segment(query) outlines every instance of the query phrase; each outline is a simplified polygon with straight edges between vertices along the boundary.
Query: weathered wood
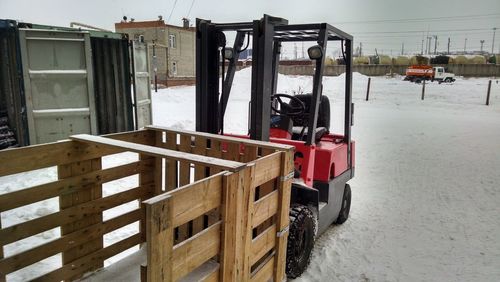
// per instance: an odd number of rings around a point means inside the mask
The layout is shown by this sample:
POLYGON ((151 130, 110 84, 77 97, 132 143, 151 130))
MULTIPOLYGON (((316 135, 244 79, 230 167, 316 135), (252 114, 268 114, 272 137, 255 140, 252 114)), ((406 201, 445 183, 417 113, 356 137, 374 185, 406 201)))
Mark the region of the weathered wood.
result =
POLYGON ((102 249, 80 258, 55 270, 33 280, 31 280, 36 282, 51 281, 60 281, 69 279, 78 275, 79 274, 87 272, 91 269, 94 261, 102 261, 117 254, 126 250, 140 243, 141 239, 140 234, 136 234, 129 237, 102 249))
POLYGON ((171 128, 159 126, 155 126, 146 126, 147 129, 159 131, 170 132, 175 132, 180 134, 189 135, 196 137, 201 136, 213 140, 217 140, 221 142, 235 143, 239 143, 243 142, 247 144, 257 146, 263 148, 268 148, 280 150, 288 150, 293 148, 293 146, 283 144, 247 139, 229 136, 199 132, 184 130, 173 129, 171 128))
POLYGON ((146 204, 147 224, 147 251, 148 255, 147 260, 147 281, 173 281, 172 275, 173 263, 172 255, 173 245, 173 220, 172 213, 173 207, 171 198, 167 198, 162 201, 154 204, 146 204))
POLYGON ((220 222, 213 225, 192 237, 179 244, 174 246, 172 255, 173 259, 172 273, 173 280, 176 281, 189 273, 213 257, 217 255, 220 249, 220 232, 222 223, 220 222))
MULTIPOLYGON (((154 178, 155 186, 154 191, 154 195, 158 195, 162 193, 163 191, 163 158, 159 157, 155 158, 154 178)), ((155 146, 158 147, 163 147, 163 133, 161 132, 156 132, 156 139, 155 146)))
MULTIPOLYGON (((59 196, 59 205, 61 210, 68 210, 81 204, 87 204, 92 201, 102 198, 102 184, 94 184, 84 190, 82 190, 69 194, 59 196)), ((58 178, 62 179, 88 173, 92 171, 98 171, 102 169, 101 158, 99 158, 66 165, 58 166, 58 178)), ((62 260, 63 264, 68 264, 81 257, 103 248, 103 237, 100 237, 81 245, 77 248, 73 248, 62 252, 62 260)), ((77 230, 83 229, 94 224, 102 222, 102 212, 97 212, 93 214, 88 214, 80 219, 75 218, 71 221, 65 224, 61 225, 61 235, 69 234, 77 230)), ((93 270, 103 267, 103 261, 94 261, 93 270)), ((80 272, 77 277, 71 277, 71 279, 79 278, 80 272)))
MULTIPOLYGON (((169 191, 178 187, 177 174, 177 161, 173 159, 165 159, 166 172, 165 173, 165 191, 169 191)), ((167 132, 166 135, 166 143, 164 144, 165 148, 169 149, 174 150, 176 149, 177 143, 176 142, 177 134, 172 132, 167 132)))
MULTIPOLYGON (((252 276, 250 280, 252 282, 257 282, 268 281, 272 278, 273 274, 274 264, 274 256, 272 256, 263 263, 262 267, 259 267, 256 271, 252 276)), ((281 281, 283 280, 278 280, 281 281)))
MULTIPOLYGON (((197 137, 195 140, 195 146, 193 149, 193 153, 206 156, 206 153, 207 139, 203 137, 197 137)), ((203 230, 204 226, 204 219, 205 215, 201 215, 193 220, 192 228, 193 234, 196 234, 203 230)), ((206 166, 199 165, 195 165, 195 173, 194 177, 195 181, 201 180, 207 176, 206 173, 206 166)))
MULTIPOLYGON (((9 160, 9 162, 0 162, 0 176, 18 173, 48 167, 66 164, 93 159, 112 154, 124 152, 126 150, 115 147, 101 146, 91 145, 73 141, 58 142, 13 149, 8 149, 0 151, 0 159, 5 160, 9 160)), ((151 136, 153 131, 140 130, 135 132, 130 132, 108 135, 105 137, 120 140, 124 140, 141 144, 146 142, 151 136)))
MULTIPOLYGON (((6 272, 2 271, 0 271, 0 282, 5 282, 6 280, 6 272)), ((3 251, 3 244, 0 244, 0 259, 3 259, 4 256, 3 251)), ((2 226, 1 221, 1 217, 0 219, 0 230, 2 226)))
MULTIPOLYGON (((281 169, 280 175, 283 180, 279 182, 278 190, 278 207, 276 221, 277 231, 284 231, 289 225, 289 212, 292 178, 286 178, 285 176, 289 175, 294 172, 293 151, 290 150, 281 152, 281 169)), ((286 253, 288 232, 284 232, 281 236, 277 238, 274 268, 273 275, 275 281, 281 281, 285 279, 286 259, 286 253)))
POLYGON ((221 272, 220 281, 242 281, 242 261, 239 253, 242 246, 239 246, 242 229, 240 217, 242 212, 242 208, 240 203, 243 202, 243 194, 238 192, 242 190, 239 173, 229 173, 224 175, 223 182, 223 194, 222 219, 224 223, 222 233, 222 244, 220 261, 221 265, 221 272))
POLYGON ((86 134, 82 134, 78 135, 74 135, 69 137, 72 140, 94 144, 98 144, 106 146, 117 147, 125 150, 157 157, 166 157, 164 158, 174 159, 186 162, 208 166, 213 166, 231 171, 237 171, 244 168, 245 164, 237 162, 212 158, 213 157, 200 156, 189 153, 185 153, 167 149, 151 146, 107 138, 98 136, 94 136, 86 134))
POLYGON ((261 158, 255 161, 255 178, 254 185, 259 186, 270 181, 271 180, 276 178, 279 176, 280 172, 281 152, 277 152, 272 154, 271 154, 261 158))
POLYGON ((89 189, 93 185, 100 184, 136 174, 152 168, 154 164, 150 161, 139 161, 127 164, 102 170, 92 171, 84 174, 62 179, 52 182, 0 195, 0 212, 9 210, 33 203, 55 197, 80 191, 89 189))
POLYGON ((185 223, 221 205, 222 191, 222 183, 224 172, 220 173, 209 177, 166 193, 153 197, 143 202, 146 204, 151 205, 160 203, 168 199, 173 202, 173 207, 172 211, 173 215, 173 227, 176 227, 185 223))
MULTIPOLYGON (((187 185, 191 182, 191 163, 184 161, 179 161, 179 187, 187 185)), ((192 148, 191 145, 191 136, 184 135, 180 135, 180 143, 178 147, 179 151, 186 153, 191 153, 192 148)), ((177 239, 175 243, 181 242, 189 237, 189 223, 179 226, 177 230, 177 239)))
POLYGON ((0 260, 0 273, 8 274, 37 262, 51 256, 79 246, 84 243, 88 242, 100 237, 105 234, 134 222, 140 219, 142 213, 140 209, 137 209, 101 223, 95 224, 84 229, 81 229, 44 244, 0 260))
POLYGON ((278 206, 278 197, 279 195, 277 190, 267 195, 255 202, 254 210, 254 214, 252 223, 252 227, 256 227, 275 214, 276 214, 278 206))
POLYGON ((275 246, 276 240, 276 225, 273 224, 265 230, 259 236, 252 240, 251 249, 251 265, 253 265, 257 262, 267 253, 275 246))
POLYGON ((65 224, 79 220, 87 216, 87 215, 97 213, 110 208, 123 204, 139 198, 144 195, 144 191, 139 188, 135 188, 106 197, 80 204, 64 210, 25 222, 4 228, 0 232, 0 245, 5 245, 16 241, 65 224))

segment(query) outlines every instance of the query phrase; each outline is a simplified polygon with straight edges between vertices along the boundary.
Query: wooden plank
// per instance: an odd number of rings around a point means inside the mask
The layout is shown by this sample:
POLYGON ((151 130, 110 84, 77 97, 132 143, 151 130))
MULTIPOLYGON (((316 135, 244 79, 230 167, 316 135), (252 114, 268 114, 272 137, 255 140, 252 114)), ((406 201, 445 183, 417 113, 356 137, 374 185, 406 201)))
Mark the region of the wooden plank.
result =
MULTIPOLYGON (((71 141, 58 142, 19 148, 12 149, 8 149, 0 151, 0 159, 5 160, 9 160, 9 162, 0 162, 0 176, 8 175, 42 168, 72 163, 79 161, 88 160, 107 155, 124 152, 125 150, 117 147, 101 146, 91 145, 79 142, 71 141)), ((106 135, 109 138, 137 143, 146 143, 149 138, 151 138, 153 131, 140 130, 138 131, 106 135)))
POLYGON ((174 129, 166 127, 158 126, 150 125, 152 126, 146 126, 147 129, 159 131, 171 132, 175 132, 181 134, 189 135, 197 137, 200 136, 208 138, 212 140, 217 140, 222 142, 235 143, 241 143, 241 142, 252 145, 264 148, 268 148, 280 150, 286 150, 293 149, 293 146, 283 144, 267 142, 241 138, 222 135, 191 131, 174 129))
POLYGON ((253 229, 256 227, 275 214, 276 214, 278 207, 278 197, 279 195, 277 190, 267 195, 255 202, 253 219, 252 224, 253 229))
MULTIPOLYGON (((179 186, 183 186, 189 184, 190 182, 190 170, 191 170, 189 161, 180 161, 179 170, 179 186)), ((187 153, 191 153, 191 137, 189 136, 181 135, 180 140, 179 150, 182 152, 187 153)))
POLYGON ((223 152, 223 157, 225 160, 238 161, 239 161, 240 157, 240 143, 226 143, 226 152, 223 152))
MULTIPOLYGON (((154 178, 155 186, 154 191, 154 195, 158 195, 162 193, 163 191, 163 158, 157 157, 155 159, 154 178)), ((161 132, 156 132, 156 141, 155 143, 156 147, 163 147, 163 133, 161 132)))
POLYGON ((146 204, 147 222, 147 281, 172 281, 172 274, 173 260, 172 256, 173 248, 173 227, 172 223, 173 219, 172 213, 173 207, 171 198, 167 198, 162 201, 154 204, 146 204))
MULTIPOLYGON (((92 184, 87 189, 78 191, 70 194, 61 195, 59 198, 59 205, 61 210, 70 209, 81 204, 86 204, 94 200, 102 198, 102 184, 92 184)), ((64 165, 58 167, 58 178, 60 179, 88 173, 91 171, 98 171, 102 169, 101 158, 95 159, 64 165)), ((63 264, 67 264, 81 257, 103 248, 103 240, 102 236, 77 247, 67 250, 62 253, 62 260, 63 264)), ((65 235, 98 223, 102 222, 102 212, 97 212, 92 214, 88 214, 81 218, 76 218, 71 221, 61 225, 61 235, 65 235)), ((103 267, 103 261, 94 261, 93 270, 103 267)), ((72 280, 80 277, 71 277, 72 280)))
POLYGON ((64 235, 57 239, 6 258, 0 260, 0 273, 8 274, 42 260, 46 258, 67 250, 74 248, 94 239, 99 238, 103 235, 117 229, 132 223, 140 219, 142 212, 139 208, 132 211, 101 223, 95 224, 87 228, 78 230, 70 234, 64 235))
POLYGON ((174 216, 174 227, 179 226, 204 214, 221 205, 222 191, 222 173, 219 174, 183 187, 171 192, 174 204, 173 212, 174 216))
POLYGON ((191 282, 196 281, 211 282, 215 282, 219 281, 219 276, 220 266, 218 262, 214 259, 210 259, 196 269, 191 272, 177 281, 182 282, 191 282))
POLYGON ((278 177, 280 174, 281 152, 277 152, 270 155, 261 158, 255 161, 255 174, 254 187, 259 186, 270 181, 271 180, 278 177))
POLYGON ((189 221, 221 205, 222 199, 222 190, 223 176, 225 172, 220 173, 209 177, 166 193, 153 197, 143 202, 146 204, 151 205, 160 203, 168 199, 173 201, 173 226, 176 227, 189 221))
MULTIPOLYGON (((195 146, 193 149, 193 153, 194 153, 198 155, 205 155, 206 157, 206 153, 207 139, 203 137, 196 137, 195 142, 195 146)), ((195 234, 199 233, 204 227, 204 215, 202 215, 192 220, 192 233, 195 234)), ((195 181, 197 181, 203 179, 207 176, 206 173, 206 166, 199 165, 195 165, 195 173, 194 177, 195 181)))
MULTIPOLYGON (((253 282, 259 282, 268 281, 272 278, 273 274, 274 264, 275 260, 273 255, 272 257, 265 261, 262 267, 257 270, 252 276, 250 281, 253 282)), ((283 280, 278 280, 281 281, 283 280)))
POLYGON ((139 161, 103 170, 92 171, 81 175, 66 178, 56 181, 0 195, 0 212, 16 208, 54 197, 88 189, 89 185, 100 184, 118 179, 139 173, 143 171, 151 169, 154 164, 150 161, 139 161))
MULTIPOLYGON (((166 177, 165 182, 165 191, 169 191, 178 187, 177 174, 177 161, 172 159, 165 159, 165 164, 166 168, 165 177, 166 177)), ((164 143, 165 148, 173 150, 175 150, 177 145, 176 137, 177 139, 177 134, 172 132, 167 132, 166 141, 165 145, 164 143)))
POLYGON ((92 268, 92 263, 95 261, 101 261, 113 256, 128 249, 141 242, 141 238, 140 234, 136 234, 129 237, 111 245, 107 247, 85 256, 78 259, 69 264, 67 264, 60 268, 53 271, 42 276, 32 280, 36 282, 51 281, 60 281, 69 279, 70 277, 74 277, 87 272, 92 268))
MULTIPOLYGON (((276 222, 278 231, 285 230, 289 225, 289 212, 291 192, 291 188, 292 178, 287 179, 279 182, 278 191, 279 195, 278 198, 278 206, 276 222)), ((276 249, 274 268, 273 276, 275 281, 281 281, 285 279, 286 259, 286 254, 288 231, 277 238, 276 249)), ((294 172, 294 165, 293 161, 294 155, 293 150, 288 150, 290 151, 281 152, 281 171, 280 173, 282 177, 294 172)))
POLYGON ((174 247, 172 255, 173 259, 173 264, 172 268, 173 274, 173 280, 176 281, 189 273, 204 263, 218 254, 220 250, 220 234, 222 222, 220 222, 213 225, 192 237, 174 247))
POLYGON ((71 140, 114 147, 118 147, 125 150, 157 157, 166 157, 164 158, 174 159, 191 163, 209 166, 213 166, 231 171, 237 171, 244 168, 245 164, 237 162, 212 158, 213 157, 200 156, 193 154, 180 152, 172 150, 145 145, 102 137, 85 134, 78 135, 74 135, 69 137, 71 140))
POLYGON ((240 177, 239 173, 229 173, 224 175, 223 182, 223 194, 222 219, 224 223, 222 233, 222 242, 220 264, 221 262, 221 272, 220 281, 242 281, 242 262, 238 251, 242 247, 238 246, 239 240, 238 240, 241 236, 241 213, 240 202, 242 202, 243 194, 238 192, 243 189, 241 189, 240 177))
MULTIPOLYGON (((187 185, 191 182, 191 167, 189 162, 183 161, 179 161, 179 187, 187 185)), ((191 147, 191 136, 187 135, 180 135, 180 143, 178 147, 179 151, 186 153, 191 153, 192 148, 191 147)), ((181 242, 189 237, 189 223, 178 226, 177 231, 177 239, 175 243, 181 242)))
POLYGON ((251 203, 250 195, 254 170, 254 166, 252 165, 237 173, 223 175, 223 192, 222 219, 224 223, 221 257, 221 281, 247 281, 250 270, 249 261, 249 253, 245 253, 247 245, 247 240, 251 240, 251 231, 246 220, 249 217, 248 208, 251 203))
POLYGON ((257 262, 267 253, 275 246, 276 240, 276 225, 273 224, 265 230, 259 236, 252 240, 251 249, 251 253, 250 251, 251 256, 250 261, 251 259, 251 265, 253 265, 257 262))
MULTIPOLYGON (((210 149, 207 150, 207 156, 213 157, 216 158, 222 158, 221 142, 218 140, 210 140, 210 145, 211 145, 210 149)), ((220 172, 222 170, 221 169, 213 167, 210 167, 210 174, 212 175, 220 172)))
POLYGON ((25 222, 8 227, 0 230, 0 245, 5 245, 16 241, 39 233, 56 227, 65 224, 84 218, 90 214, 97 213, 102 211, 131 201, 139 198, 144 195, 144 191, 139 188, 135 188, 89 202, 83 203, 61 211, 25 222))

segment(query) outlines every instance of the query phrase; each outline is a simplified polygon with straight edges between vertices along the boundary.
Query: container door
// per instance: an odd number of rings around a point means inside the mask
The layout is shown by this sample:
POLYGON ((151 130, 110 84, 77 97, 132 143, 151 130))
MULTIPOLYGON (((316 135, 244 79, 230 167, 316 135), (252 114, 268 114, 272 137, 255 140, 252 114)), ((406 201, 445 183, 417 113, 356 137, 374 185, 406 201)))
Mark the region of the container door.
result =
POLYGON ((147 44, 139 41, 133 41, 133 54, 134 84, 134 97, 136 121, 136 128, 138 129, 152 124, 152 113, 151 90, 149 69, 149 57, 147 44))
POLYGON ((26 99, 30 144, 36 144, 50 142, 64 139, 73 134, 85 133, 96 134, 97 132, 90 41, 89 33, 83 32, 76 32, 29 29, 20 29, 19 34, 26 99))

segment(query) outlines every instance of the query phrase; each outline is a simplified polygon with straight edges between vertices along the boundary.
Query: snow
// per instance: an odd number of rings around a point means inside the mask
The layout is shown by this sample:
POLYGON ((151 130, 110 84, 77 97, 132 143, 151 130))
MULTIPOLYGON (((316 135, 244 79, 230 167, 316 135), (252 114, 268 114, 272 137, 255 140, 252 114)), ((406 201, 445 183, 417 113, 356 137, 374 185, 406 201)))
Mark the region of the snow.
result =
MULTIPOLYGON (((356 176, 350 182, 353 194, 350 219, 341 226, 334 226, 318 239, 309 268, 298 281, 498 281, 500 277, 500 184, 500 86, 497 80, 493 81, 490 107, 485 105, 488 78, 458 78, 454 84, 427 83, 425 101, 420 100, 422 85, 402 81, 402 77, 371 77, 370 101, 365 101, 367 77, 355 72, 353 83, 353 100, 355 107, 353 137, 356 141, 356 176)), ((164 88, 153 94, 153 124, 183 129, 195 130, 195 86, 164 88)), ((225 120, 225 132, 246 133, 250 90, 251 68, 236 73, 225 120)), ((55 167, 0 178, 0 194, 55 180, 57 173, 55 167)), ((52 213, 59 209, 56 198, 0 214, 3 227, 52 213)), ((332 131, 340 133, 343 125, 343 88, 345 76, 324 78, 324 92, 333 104, 332 111, 332 131)), ((8 281, 28 280, 59 266, 61 257, 57 255, 8 276, 8 281)), ((56 228, 4 247, 5 257, 54 239, 61 232, 56 228)), ((312 87, 311 77, 279 75, 278 93, 308 93, 312 87)), ((134 187, 138 179, 131 177, 106 184, 102 190, 105 196, 134 187)), ((137 154, 127 153, 107 157, 102 161, 105 168, 137 160, 137 154)), ((105 246, 137 232, 137 225, 132 225, 106 235, 105 246)), ((138 206, 136 202, 132 202, 106 212, 104 217, 109 218, 138 206)), ((134 249, 108 261, 113 262, 127 255, 134 249)))

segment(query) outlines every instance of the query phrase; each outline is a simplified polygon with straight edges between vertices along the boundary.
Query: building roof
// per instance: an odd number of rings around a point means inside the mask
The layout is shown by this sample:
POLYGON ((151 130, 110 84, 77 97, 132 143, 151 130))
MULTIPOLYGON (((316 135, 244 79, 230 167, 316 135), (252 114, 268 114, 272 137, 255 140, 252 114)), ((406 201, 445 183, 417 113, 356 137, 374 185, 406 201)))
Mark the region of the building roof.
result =
POLYGON ((165 24, 164 20, 154 20, 152 21, 145 21, 123 22, 115 23, 115 30, 119 29, 138 28, 147 28, 164 27, 173 28, 195 32, 195 28, 193 27, 186 28, 179 26, 165 24))

